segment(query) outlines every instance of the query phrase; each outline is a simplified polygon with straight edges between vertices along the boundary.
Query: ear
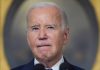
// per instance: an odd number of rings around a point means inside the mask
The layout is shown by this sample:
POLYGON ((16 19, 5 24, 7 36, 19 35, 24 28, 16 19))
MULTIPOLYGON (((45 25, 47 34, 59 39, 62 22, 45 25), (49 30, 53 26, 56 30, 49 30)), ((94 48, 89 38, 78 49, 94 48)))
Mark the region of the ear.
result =
POLYGON ((69 38, 69 28, 66 28, 64 31, 64 43, 68 43, 67 42, 69 38))

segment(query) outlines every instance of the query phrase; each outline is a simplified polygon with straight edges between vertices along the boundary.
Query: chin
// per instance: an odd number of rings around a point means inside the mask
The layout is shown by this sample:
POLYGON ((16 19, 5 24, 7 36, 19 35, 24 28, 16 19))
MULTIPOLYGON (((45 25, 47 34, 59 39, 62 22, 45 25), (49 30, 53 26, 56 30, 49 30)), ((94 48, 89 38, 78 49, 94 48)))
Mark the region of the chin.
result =
POLYGON ((39 56, 37 57, 41 60, 43 60, 47 61, 51 59, 51 56, 45 55, 41 55, 43 56, 39 56))

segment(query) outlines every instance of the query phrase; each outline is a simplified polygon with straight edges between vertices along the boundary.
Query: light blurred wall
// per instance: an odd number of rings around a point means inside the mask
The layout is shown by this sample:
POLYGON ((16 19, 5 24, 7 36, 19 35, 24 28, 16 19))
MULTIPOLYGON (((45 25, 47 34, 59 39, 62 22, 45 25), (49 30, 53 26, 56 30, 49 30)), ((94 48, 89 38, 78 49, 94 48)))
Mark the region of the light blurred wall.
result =
POLYGON ((0 0, 0 70, 9 70, 9 66, 7 62, 6 57, 4 51, 4 45, 3 40, 4 42, 3 37, 3 29, 4 25, 7 12, 12 2, 12 0, 0 0))
POLYGON ((91 0, 92 5, 93 4, 97 18, 98 22, 99 27, 98 25, 99 29, 99 36, 98 47, 99 45, 97 56, 96 55, 96 60, 94 65, 93 70, 100 70, 100 0, 91 0))

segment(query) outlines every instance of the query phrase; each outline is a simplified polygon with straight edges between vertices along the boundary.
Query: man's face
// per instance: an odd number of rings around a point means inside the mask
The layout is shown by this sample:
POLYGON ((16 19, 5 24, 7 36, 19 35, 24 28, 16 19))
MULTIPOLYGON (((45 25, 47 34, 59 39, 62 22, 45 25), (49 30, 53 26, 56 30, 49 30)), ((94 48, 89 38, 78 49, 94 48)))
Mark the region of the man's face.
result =
POLYGON ((65 42, 67 38, 67 34, 65 30, 63 30, 61 25, 63 24, 61 23, 62 21, 60 13, 58 9, 54 7, 46 7, 44 8, 39 8, 33 9, 29 12, 28 17, 28 26, 27 39, 30 47, 35 57, 42 60, 51 60, 60 56, 61 56, 62 52, 62 49, 65 42))

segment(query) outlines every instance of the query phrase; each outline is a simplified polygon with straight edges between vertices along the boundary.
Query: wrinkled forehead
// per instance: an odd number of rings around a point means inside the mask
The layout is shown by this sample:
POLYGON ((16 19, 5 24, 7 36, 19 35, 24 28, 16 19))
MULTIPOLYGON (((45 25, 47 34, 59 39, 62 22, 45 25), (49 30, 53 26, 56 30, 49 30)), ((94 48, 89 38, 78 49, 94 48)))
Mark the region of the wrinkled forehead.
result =
POLYGON ((51 6, 46 6, 48 7, 43 7, 31 8, 28 14, 28 18, 32 17, 33 16, 40 16, 38 15, 50 16, 50 15, 56 17, 54 16, 59 16, 60 18, 61 14, 60 11, 57 7, 51 6))
POLYGON ((40 20, 49 21, 47 20, 51 21, 49 20, 53 21, 51 22, 56 21, 56 23, 61 23, 61 15, 59 9, 55 7, 38 7, 40 8, 35 8, 31 9, 28 15, 28 21, 32 22, 38 20, 38 19, 40 20))

